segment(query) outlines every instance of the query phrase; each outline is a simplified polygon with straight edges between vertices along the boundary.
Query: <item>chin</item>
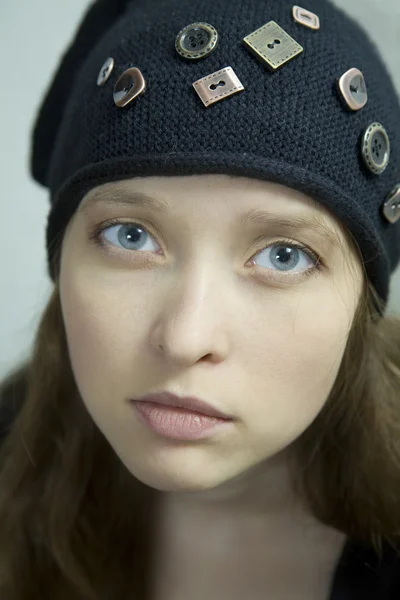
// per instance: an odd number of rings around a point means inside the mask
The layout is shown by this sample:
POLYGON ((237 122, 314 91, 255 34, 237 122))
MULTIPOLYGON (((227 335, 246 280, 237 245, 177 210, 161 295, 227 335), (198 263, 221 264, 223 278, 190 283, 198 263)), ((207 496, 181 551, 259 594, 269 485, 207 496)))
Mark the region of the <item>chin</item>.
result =
POLYGON ((203 492, 212 489, 220 484, 220 482, 209 482, 194 480, 192 477, 185 479, 178 475, 177 473, 170 477, 165 473, 158 477, 153 475, 138 478, 143 483, 148 486, 161 492, 190 493, 194 493, 203 492))
POLYGON ((200 478, 195 476, 197 470, 190 468, 188 473, 185 474, 181 469, 174 467, 167 468, 163 467, 162 471, 156 472, 150 468, 134 466, 124 461, 126 467, 135 478, 145 485, 161 492, 186 492, 191 493, 208 491, 224 483, 225 479, 220 477, 211 478, 212 473, 208 473, 208 478, 200 478))

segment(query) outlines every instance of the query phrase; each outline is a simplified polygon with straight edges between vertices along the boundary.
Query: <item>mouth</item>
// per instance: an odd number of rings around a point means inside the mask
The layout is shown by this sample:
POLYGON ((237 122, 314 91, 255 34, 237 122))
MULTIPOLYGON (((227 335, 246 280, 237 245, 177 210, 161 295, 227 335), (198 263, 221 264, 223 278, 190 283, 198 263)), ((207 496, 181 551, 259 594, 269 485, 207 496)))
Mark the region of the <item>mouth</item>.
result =
POLYGON ((133 402, 149 402, 175 408, 184 409, 192 413, 196 413, 202 416, 212 417, 227 420, 232 420, 232 416, 224 412, 205 401, 195 396, 179 396, 167 391, 158 392, 147 394, 138 398, 132 399, 133 402))
POLYGON ((140 401, 132 401, 132 405, 139 420, 150 430, 164 438, 187 441, 192 440, 198 440, 212 435, 233 424, 233 420, 228 418, 223 418, 211 416, 181 407, 158 403, 141 399, 140 401))

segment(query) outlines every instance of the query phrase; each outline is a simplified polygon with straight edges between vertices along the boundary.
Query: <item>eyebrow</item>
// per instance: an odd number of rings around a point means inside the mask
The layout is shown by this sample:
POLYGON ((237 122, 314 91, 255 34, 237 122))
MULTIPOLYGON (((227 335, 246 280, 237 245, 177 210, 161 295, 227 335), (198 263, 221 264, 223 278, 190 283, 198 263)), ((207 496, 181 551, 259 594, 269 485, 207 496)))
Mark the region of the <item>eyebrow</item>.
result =
MULTIPOLYGON (((324 240, 328 241, 332 246, 343 249, 343 243, 338 234, 331 229, 316 215, 284 217, 258 209, 254 209, 241 216, 239 224, 244 227, 251 225, 280 229, 282 232, 305 231, 313 232, 323 236, 324 240)), ((117 188, 112 191, 97 190, 95 194, 89 195, 85 200, 78 210, 85 214, 88 213, 93 206, 102 205, 113 207, 117 205, 134 206, 149 209, 164 215, 171 210, 169 204, 164 200, 139 191, 133 192, 128 192, 122 189, 117 188)))

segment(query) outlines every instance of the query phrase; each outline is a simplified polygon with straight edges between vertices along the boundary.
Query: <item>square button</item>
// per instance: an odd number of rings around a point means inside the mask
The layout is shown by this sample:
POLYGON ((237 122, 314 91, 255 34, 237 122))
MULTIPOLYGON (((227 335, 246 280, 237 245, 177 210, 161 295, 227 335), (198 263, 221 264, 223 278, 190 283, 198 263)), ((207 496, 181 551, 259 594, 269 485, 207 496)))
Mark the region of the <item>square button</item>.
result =
POLYGON ((196 81, 192 85, 205 106, 207 107, 223 99, 231 96, 236 93, 245 89, 240 81, 231 67, 227 67, 196 81))
POLYGON ((383 206, 383 213, 387 220, 391 223, 396 223, 400 218, 400 183, 391 191, 383 206))
POLYGON ((354 111, 359 110, 364 107, 367 102, 368 98, 365 80, 361 71, 355 68, 351 68, 345 73, 341 77, 338 82, 339 89, 344 100, 348 107, 354 111))
POLYGON ((315 14, 299 6, 295 5, 292 11, 293 17, 296 22, 312 29, 316 30, 320 29, 320 22, 319 17, 315 14))
POLYGON ((255 31, 244 38, 243 41, 249 50, 264 61, 267 67, 273 72, 291 60, 303 51, 303 47, 298 43, 274 21, 270 21, 255 31))

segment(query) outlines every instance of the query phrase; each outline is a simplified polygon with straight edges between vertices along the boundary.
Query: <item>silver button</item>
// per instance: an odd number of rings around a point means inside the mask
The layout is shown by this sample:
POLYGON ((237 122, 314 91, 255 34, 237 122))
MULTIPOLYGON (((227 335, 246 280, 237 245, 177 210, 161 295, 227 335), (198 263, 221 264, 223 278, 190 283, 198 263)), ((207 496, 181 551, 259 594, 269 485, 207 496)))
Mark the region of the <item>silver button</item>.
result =
POLYGON ((293 17, 296 22, 307 27, 311 29, 316 30, 320 29, 320 22, 319 17, 315 14, 301 7, 294 5, 292 11, 293 17))
POLYGON ((195 90, 206 107, 232 95, 244 90, 244 87, 231 67, 227 67, 198 80, 192 84, 195 90))
POLYGON ((391 223, 395 223, 400 217, 400 184, 397 184, 391 192, 383 205, 383 213, 387 220, 391 223))
POLYGON ((386 168, 388 164, 390 156, 390 143, 388 135, 384 127, 380 123, 374 122, 368 126, 363 135, 362 142, 362 154, 365 164, 371 172, 377 175, 381 174, 386 168))
POLYGON ((354 111, 359 110, 364 107, 367 102, 368 98, 365 80, 361 71, 355 68, 352 68, 342 75, 338 82, 339 89, 344 100, 348 107, 354 111))
POLYGON ((135 67, 133 67, 126 70, 119 78, 114 87, 114 102, 119 107, 124 107, 144 91, 146 87, 146 82, 140 70, 135 67))
POLYGON ((109 78, 113 70, 114 66, 114 59, 110 57, 106 61, 101 68, 97 79, 97 85, 100 86, 104 85, 109 78))
POLYGON ((303 47, 300 45, 274 21, 270 21, 244 38, 243 42, 251 52, 263 60, 268 69, 275 71, 280 67, 295 57, 303 51, 303 47))
POLYGON ((207 56, 216 48, 218 41, 218 31, 211 25, 204 22, 196 22, 187 26, 180 31, 176 37, 175 44, 176 51, 183 57, 189 59, 194 60, 203 58, 207 56))

